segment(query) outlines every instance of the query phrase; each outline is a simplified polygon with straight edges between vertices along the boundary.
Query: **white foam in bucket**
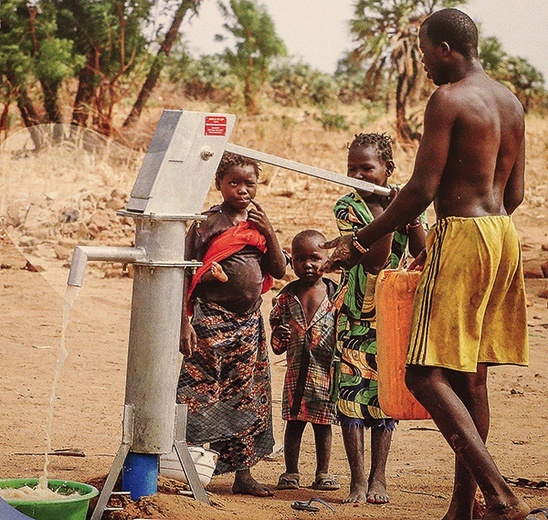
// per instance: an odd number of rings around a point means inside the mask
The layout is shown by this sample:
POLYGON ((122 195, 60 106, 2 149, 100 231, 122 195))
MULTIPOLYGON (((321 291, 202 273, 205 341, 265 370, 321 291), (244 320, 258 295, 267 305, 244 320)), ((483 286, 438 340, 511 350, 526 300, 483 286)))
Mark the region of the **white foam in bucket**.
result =
MULTIPOLYGON (((213 450, 201 447, 193 446, 189 446, 189 451, 195 465, 199 477, 204 487, 208 485, 211 480, 218 459, 219 453, 213 450)), ((170 454, 162 454, 160 458, 160 475, 186 483, 188 483, 180 462, 174 449, 170 454)))

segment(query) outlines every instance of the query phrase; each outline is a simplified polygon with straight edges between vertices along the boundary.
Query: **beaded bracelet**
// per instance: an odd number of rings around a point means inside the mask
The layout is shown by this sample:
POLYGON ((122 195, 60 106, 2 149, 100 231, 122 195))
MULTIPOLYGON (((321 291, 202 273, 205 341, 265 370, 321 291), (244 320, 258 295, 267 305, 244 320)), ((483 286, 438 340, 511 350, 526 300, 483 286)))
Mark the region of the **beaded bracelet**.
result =
POLYGON ((361 253, 363 254, 368 253, 369 249, 363 246, 358 240, 356 233, 353 233, 352 238, 352 243, 355 248, 361 253))
POLYGON ((421 221, 420 220, 416 220, 416 221, 406 225, 406 229, 408 232, 411 228, 412 229, 416 228, 422 225, 421 221))

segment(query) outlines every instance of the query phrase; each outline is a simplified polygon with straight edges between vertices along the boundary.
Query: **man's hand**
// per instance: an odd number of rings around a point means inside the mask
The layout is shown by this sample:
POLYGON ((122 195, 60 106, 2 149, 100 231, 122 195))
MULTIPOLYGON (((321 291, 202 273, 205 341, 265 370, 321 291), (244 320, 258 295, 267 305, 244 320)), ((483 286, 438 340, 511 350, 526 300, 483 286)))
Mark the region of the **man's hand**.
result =
POLYGON ((185 357, 189 357, 191 355, 197 344, 197 337, 194 329, 187 316, 183 317, 183 325, 181 329, 180 345, 179 350, 185 357))
POLYGON ((320 267, 320 271, 327 273, 335 271, 340 268, 344 268, 348 269, 356 265, 359 261, 362 255, 352 244, 352 235, 345 235, 319 245, 323 249, 328 249, 335 248, 335 249, 327 261, 320 267))

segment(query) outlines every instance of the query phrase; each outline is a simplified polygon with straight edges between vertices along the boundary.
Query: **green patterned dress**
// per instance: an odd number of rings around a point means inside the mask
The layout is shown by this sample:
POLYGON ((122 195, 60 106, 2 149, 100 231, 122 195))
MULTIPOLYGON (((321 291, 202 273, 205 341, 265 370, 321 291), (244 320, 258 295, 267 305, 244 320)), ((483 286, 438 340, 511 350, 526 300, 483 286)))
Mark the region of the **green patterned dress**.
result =
MULTIPOLYGON (((341 424, 350 426, 379 427, 389 430, 395 429, 395 421, 383 413, 379 406, 378 397, 376 322, 376 311, 374 303, 375 288, 377 276, 366 272, 363 266, 359 264, 349 270, 343 270, 335 299, 337 310, 337 330, 336 347, 332 364, 332 380, 331 395, 337 406, 338 417, 341 424)), ((338 200, 334 207, 335 218, 341 235, 349 234, 363 228, 373 221, 374 217, 362 197, 356 192, 351 192, 338 200)), ((393 235, 390 257, 385 268, 398 268, 403 256, 404 262, 408 237, 404 232, 396 231, 393 235)), ((426 218, 423 214, 421 220, 425 226, 426 218)))

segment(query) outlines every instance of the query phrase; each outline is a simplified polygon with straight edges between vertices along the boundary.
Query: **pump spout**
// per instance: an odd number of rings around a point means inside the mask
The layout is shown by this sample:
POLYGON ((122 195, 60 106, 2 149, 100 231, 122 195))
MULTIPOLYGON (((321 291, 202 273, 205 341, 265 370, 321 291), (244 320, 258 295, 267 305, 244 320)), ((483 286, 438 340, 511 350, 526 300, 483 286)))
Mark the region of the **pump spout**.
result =
POLYGON ((146 251, 140 247, 124 247, 90 246, 77 246, 74 250, 67 284, 73 286, 82 287, 86 267, 88 260, 131 263, 146 258, 146 251))

